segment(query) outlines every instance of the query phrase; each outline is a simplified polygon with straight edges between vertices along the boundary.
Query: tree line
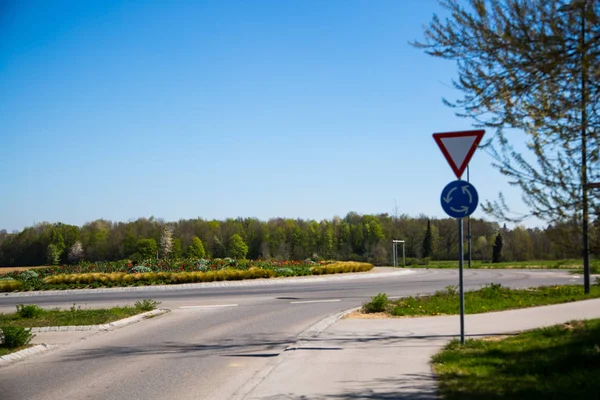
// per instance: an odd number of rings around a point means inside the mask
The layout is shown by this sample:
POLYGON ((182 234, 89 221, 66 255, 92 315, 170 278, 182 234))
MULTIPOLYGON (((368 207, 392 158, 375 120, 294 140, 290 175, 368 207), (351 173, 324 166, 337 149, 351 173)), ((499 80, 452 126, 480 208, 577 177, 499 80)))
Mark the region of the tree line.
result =
MULTIPOLYGON (((305 258, 366 261, 379 265, 390 265, 392 257, 392 239, 405 241, 406 257, 418 259, 445 260, 457 259, 458 233, 456 220, 429 218, 423 215, 419 216, 362 215, 352 212, 343 218, 335 217, 330 220, 310 220, 277 218, 264 221, 254 218, 243 218, 220 220, 191 219, 169 222, 151 217, 128 222, 113 222, 102 219, 87 223, 80 227, 61 223, 40 223, 16 232, 0 231, 0 265, 13 266, 53 265, 83 261, 108 261, 121 259, 168 258, 190 257, 195 258, 235 258, 300 260, 305 258)), ((576 258, 581 254, 578 244, 578 226, 576 222, 550 225, 544 229, 538 228, 529 229, 519 226, 511 229, 483 219, 472 219, 472 259, 486 261, 515 261, 576 258), (494 245, 501 247, 494 252, 494 245)), ((599 247, 594 233, 592 250, 596 251, 599 247)))

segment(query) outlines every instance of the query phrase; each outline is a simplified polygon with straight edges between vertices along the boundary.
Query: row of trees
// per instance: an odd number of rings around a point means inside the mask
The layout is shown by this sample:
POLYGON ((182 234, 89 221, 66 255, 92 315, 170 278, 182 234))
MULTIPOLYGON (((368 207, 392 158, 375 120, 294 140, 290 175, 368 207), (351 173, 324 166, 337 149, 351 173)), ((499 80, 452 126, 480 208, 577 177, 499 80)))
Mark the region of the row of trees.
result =
MULTIPOLYGON (((436 260, 455 259, 458 251, 458 237, 456 221, 452 219, 431 219, 425 216, 416 217, 381 215, 361 215, 351 212, 345 216, 322 221, 280 218, 263 221, 253 218, 218 220, 193 219, 170 222, 152 218, 143 218, 128 222, 113 222, 100 219, 79 227, 60 223, 40 223, 17 232, 0 231, 0 265, 34 265, 72 263, 82 260, 93 261, 156 257, 174 258, 183 257, 212 257, 296 259, 317 258, 369 261, 381 265, 390 264, 393 239, 405 239, 407 257, 432 259, 436 260)), ((508 261, 539 259, 558 259, 576 257, 580 254, 577 222, 551 225, 544 229, 507 228, 496 223, 474 218, 472 224, 473 257, 477 260, 492 260, 494 244, 500 239, 503 244, 498 258, 508 261)), ((592 250, 596 251, 600 246, 594 233, 592 250)))

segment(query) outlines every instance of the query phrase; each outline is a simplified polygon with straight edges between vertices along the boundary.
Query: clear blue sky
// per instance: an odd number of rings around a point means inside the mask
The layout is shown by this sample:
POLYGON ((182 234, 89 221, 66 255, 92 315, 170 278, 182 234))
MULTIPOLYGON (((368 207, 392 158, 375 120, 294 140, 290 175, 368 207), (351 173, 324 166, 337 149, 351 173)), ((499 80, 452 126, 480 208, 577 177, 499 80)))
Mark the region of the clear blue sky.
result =
MULTIPOLYGON (((353 211, 360 213, 393 213, 397 203, 399 213, 444 217, 438 198, 444 185, 455 178, 431 136, 433 132, 472 129, 471 121, 459 119, 441 101, 442 97, 454 98, 460 94, 450 87, 457 70, 453 62, 434 59, 407 43, 422 36, 422 26, 436 13, 444 15, 436 0, 363 0, 65 1, 24 1, 0 2, 0 150, 3 158, 0 170, 0 227, 11 231, 43 221, 80 224, 100 218, 118 221, 153 216, 172 222, 181 218, 276 217, 323 219, 353 211)), ((480 150, 471 161, 471 179, 482 199, 495 198, 502 189, 511 204, 520 206, 520 196, 491 165, 491 156, 480 150)), ((480 209, 473 216, 484 217, 480 209)))

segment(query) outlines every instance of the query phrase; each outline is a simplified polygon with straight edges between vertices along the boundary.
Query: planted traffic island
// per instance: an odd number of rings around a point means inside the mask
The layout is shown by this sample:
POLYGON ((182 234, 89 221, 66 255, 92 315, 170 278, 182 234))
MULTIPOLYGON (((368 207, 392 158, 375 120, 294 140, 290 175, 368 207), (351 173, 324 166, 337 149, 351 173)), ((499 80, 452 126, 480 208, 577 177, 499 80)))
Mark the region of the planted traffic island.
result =
POLYGON ((0 291, 6 292, 40 290, 55 290, 131 286, 161 285, 268 278, 333 274, 370 271, 374 268, 372 264, 360 262, 316 261, 238 260, 227 258, 222 259, 151 260, 135 264, 128 260, 109 262, 84 262, 79 264, 14 271, 0 275, 0 291))
POLYGON ((47 327, 67 327, 102 326, 156 310, 160 302, 149 299, 145 299, 137 302, 132 306, 115 307, 103 309, 87 309, 74 305, 68 310, 58 309, 44 309, 34 304, 22 305, 17 305, 14 313, 0 314, 0 357, 28 348, 30 342, 35 335, 32 331, 47 327))

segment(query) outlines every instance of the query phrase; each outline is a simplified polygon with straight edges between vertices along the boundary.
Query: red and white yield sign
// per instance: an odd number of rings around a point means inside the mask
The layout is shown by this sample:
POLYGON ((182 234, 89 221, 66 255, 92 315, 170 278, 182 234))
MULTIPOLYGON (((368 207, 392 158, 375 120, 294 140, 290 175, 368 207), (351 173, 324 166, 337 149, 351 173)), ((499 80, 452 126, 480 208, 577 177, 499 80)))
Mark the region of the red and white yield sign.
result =
POLYGON ((479 144, 485 132, 484 130, 473 130, 469 131, 450 132, 440 133, 434 133, 433 137, 458 179, 460 179, 479 144))

